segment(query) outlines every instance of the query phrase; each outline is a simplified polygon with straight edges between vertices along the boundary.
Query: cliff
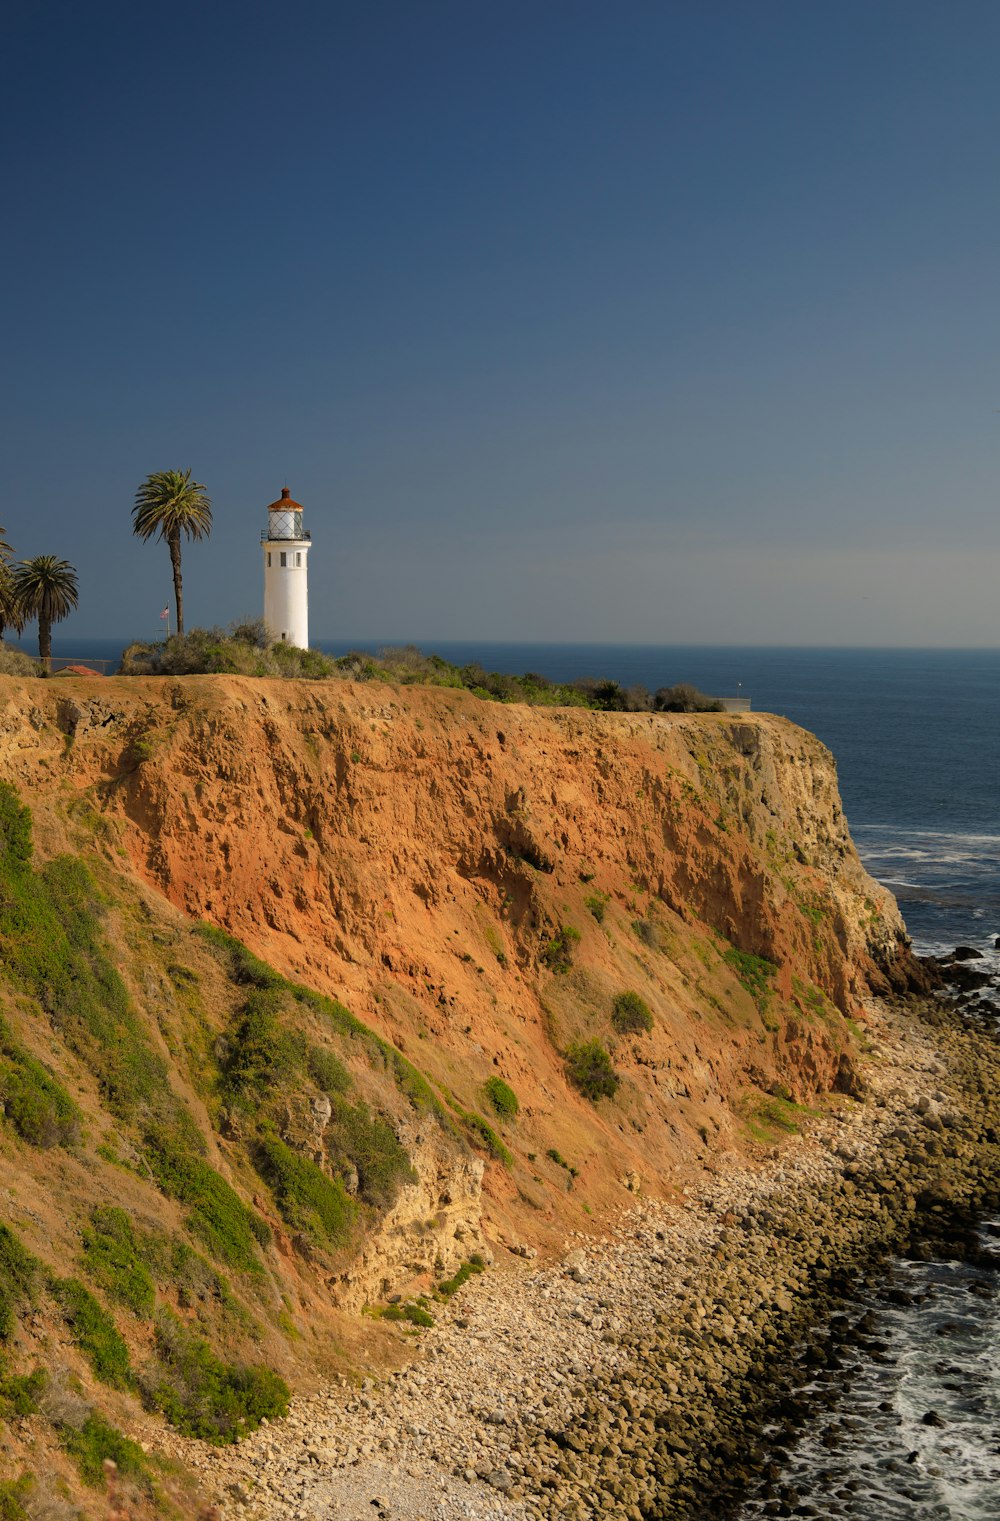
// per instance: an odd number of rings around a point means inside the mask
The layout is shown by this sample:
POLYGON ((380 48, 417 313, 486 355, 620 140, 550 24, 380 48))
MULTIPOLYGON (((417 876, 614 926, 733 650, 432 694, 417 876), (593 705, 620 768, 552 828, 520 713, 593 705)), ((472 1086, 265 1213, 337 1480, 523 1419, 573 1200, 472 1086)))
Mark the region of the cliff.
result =
POLYGON ((454 690, 219 678, 0 682, 0 773, 32 812, 34 856, 24 855, 15 805, 6 811, 5 1060, 23 1074, 34 1061, 78 1113, 79 1124, 33 1136, 9 1101, 0 1139, 5 1168, 2 1219, 40 1266, 23 1302, 41 1304, 46 1330, 22 1314, 10 1345, 14 1365, 29 1369, 57 1317, 58 1361, 91 1388, 95 1364, 52 1279, 73 1269, 116 1322, 133 1372, 101 1400, 127 1430, 138 1418, 137 1394, 186 1429, 161 1387, 176 1368, 178 1325, 243 1366, 253 1351, 301 1387, 325 1371, 398 1358, 403 1344, 392 1321, 359 1321, 357 1311, 399 1294, 413 1312, 441 1279, 497 1250, 558 1251, 568 1229, 598 1224, 633 1193, 668 1197, 726 1148, 759 1154, 829 1093, 862 1094, 857 1058, 864 998, 914 975, 896 905, 859 864, 840 806, 832 757, 816 739, 773 716, 618 715, 500 706, 454 690), (116 1209, 129 1218, 151 1292, 129 1305, 93 1244, 116 1209), (28 901, 66 953, 50 966, 25 927, 28 901), (163 1252, 197 1255, 199 1289, 162 1267, 163 1252), (119 1071, 126 1053, 138 1063, 127 1087, 119 1071))

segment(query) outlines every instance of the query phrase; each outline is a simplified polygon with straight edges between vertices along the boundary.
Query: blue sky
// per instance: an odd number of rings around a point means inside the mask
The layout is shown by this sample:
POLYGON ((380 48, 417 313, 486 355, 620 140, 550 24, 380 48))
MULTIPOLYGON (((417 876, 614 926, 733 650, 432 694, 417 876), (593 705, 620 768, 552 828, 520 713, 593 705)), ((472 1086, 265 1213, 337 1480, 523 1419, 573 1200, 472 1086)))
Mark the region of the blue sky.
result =
POLYGON ((750 0, 340 3, 146 5, 9 0, 0 23, 0 112, 5 152, 2 290, 4 522, 19 554, 61 553, 80 568, 81 605, 66 634, 127 636, 153 628, 170 586, 165 550, 131 539, 129 513, 136 485, 149 470, 191 466, 215 502, 214 536, 184 555, 188 624, 259 612, 262 509, 286 480, 308 511, 314 637, 998 645, 1000 406, 1000 7, 992 2, 750 0))

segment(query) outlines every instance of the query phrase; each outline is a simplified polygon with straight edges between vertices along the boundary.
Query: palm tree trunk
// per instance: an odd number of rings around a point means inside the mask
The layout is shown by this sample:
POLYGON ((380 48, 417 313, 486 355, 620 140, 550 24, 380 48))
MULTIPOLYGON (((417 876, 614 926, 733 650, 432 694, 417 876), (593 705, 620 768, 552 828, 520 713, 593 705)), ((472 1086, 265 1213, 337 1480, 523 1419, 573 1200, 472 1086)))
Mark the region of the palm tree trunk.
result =
POLYGON ((38 617, 38 629, 39 655, 48 675, 48 663, 51 657, 51 621, 40 613, 38 617))
POLYGON ((180 538, 179 533, 168 540, 173 576, 176 611, 176 631, 179 636, 184 634, 180 538))

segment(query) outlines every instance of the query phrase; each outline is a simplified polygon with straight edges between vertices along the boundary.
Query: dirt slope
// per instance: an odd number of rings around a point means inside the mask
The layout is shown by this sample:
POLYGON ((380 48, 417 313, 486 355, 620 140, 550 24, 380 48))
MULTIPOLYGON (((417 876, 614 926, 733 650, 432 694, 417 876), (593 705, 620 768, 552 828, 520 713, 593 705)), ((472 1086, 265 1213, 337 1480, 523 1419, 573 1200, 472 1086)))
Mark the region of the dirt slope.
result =
MULTIPOLYGON (((125 1103, 92 1036, 75 1036, 31 956, 6 954, 5 1018, 14 1039, 60 1081, 85 1120, 80 1136, 41 1145, 0 1120, 0 1144, 8 1182, 2 1218, 52 1272, 78 1272, 104 1296, 83 1249, 96 1200, 163 1227, 228 1270, 227 1289, 184 1300, 167 1275, 156 1283, 156 1314, 114 1311, 136 1367, 167 1355, 156 1317, 166 1308, 237 1360, 258 1353, 300 1387, 321 1371, 397 1356, 396 1329, 356 1318, 361 1305, 427 1292, 476 1252, 559 1250, 568 1228, 591 1227, 633 1191, 668 1197, 721 1149, 768 1146, 829 1091, 860 1092, 854 1062, 862 997, 914 974, 896 905, 861 869, 841 811, 832 759, 816 739, 771 716, 611 715, 502 706, 451 690, 221 678, 0 681, 0 779, 12 784, 33 815, 38 892, 53 893, 44 862, 82 856, 104 904, 90 955, 117 967, 135 1039, 163 1065, 160 1097, 125 1103), (229 1261, 171 1171, 155 1161, 149 1110, 157 1105, 201 1150, 259 1235, 229 1261), (567 1075, 567 1056, 592 1041, 604 1048, 613 1095, 591 1099, 567 1075), (614 999, 634 992, 650 1010, 652 1029, 616 1029, 614 999), (281 976, 197 932, 197 919, 228 930, 281 976), (500 1077, 515 1094, 519 1113, 498 1116, 483 1085, 500 1077)), ((14 1362, 25 1369, 47 1342, 43 1290, 38 1336, 22 1317, 14 1362)), ((93 1379, 64 1330, 59 1363, 88 1388, 93 1379)), ((134 1392, 110 1397, 127 1429, 134 1392)))

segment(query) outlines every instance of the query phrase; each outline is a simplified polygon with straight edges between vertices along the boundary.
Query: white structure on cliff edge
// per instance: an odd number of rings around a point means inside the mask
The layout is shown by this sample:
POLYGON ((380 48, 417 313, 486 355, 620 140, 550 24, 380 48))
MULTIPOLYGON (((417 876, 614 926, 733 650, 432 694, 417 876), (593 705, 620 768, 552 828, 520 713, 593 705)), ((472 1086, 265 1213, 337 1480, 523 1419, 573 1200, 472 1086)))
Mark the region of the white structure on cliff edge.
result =
POLYGON ((264 623, 272 638, 303 648, 308 648, 308 605, 307 562, 311 541, 309 532, 302 529, 302 505, 291 499, 289 488, 283 487, 280 499, 268 505, 268 528, 260 533, 264 560, 264 623))

